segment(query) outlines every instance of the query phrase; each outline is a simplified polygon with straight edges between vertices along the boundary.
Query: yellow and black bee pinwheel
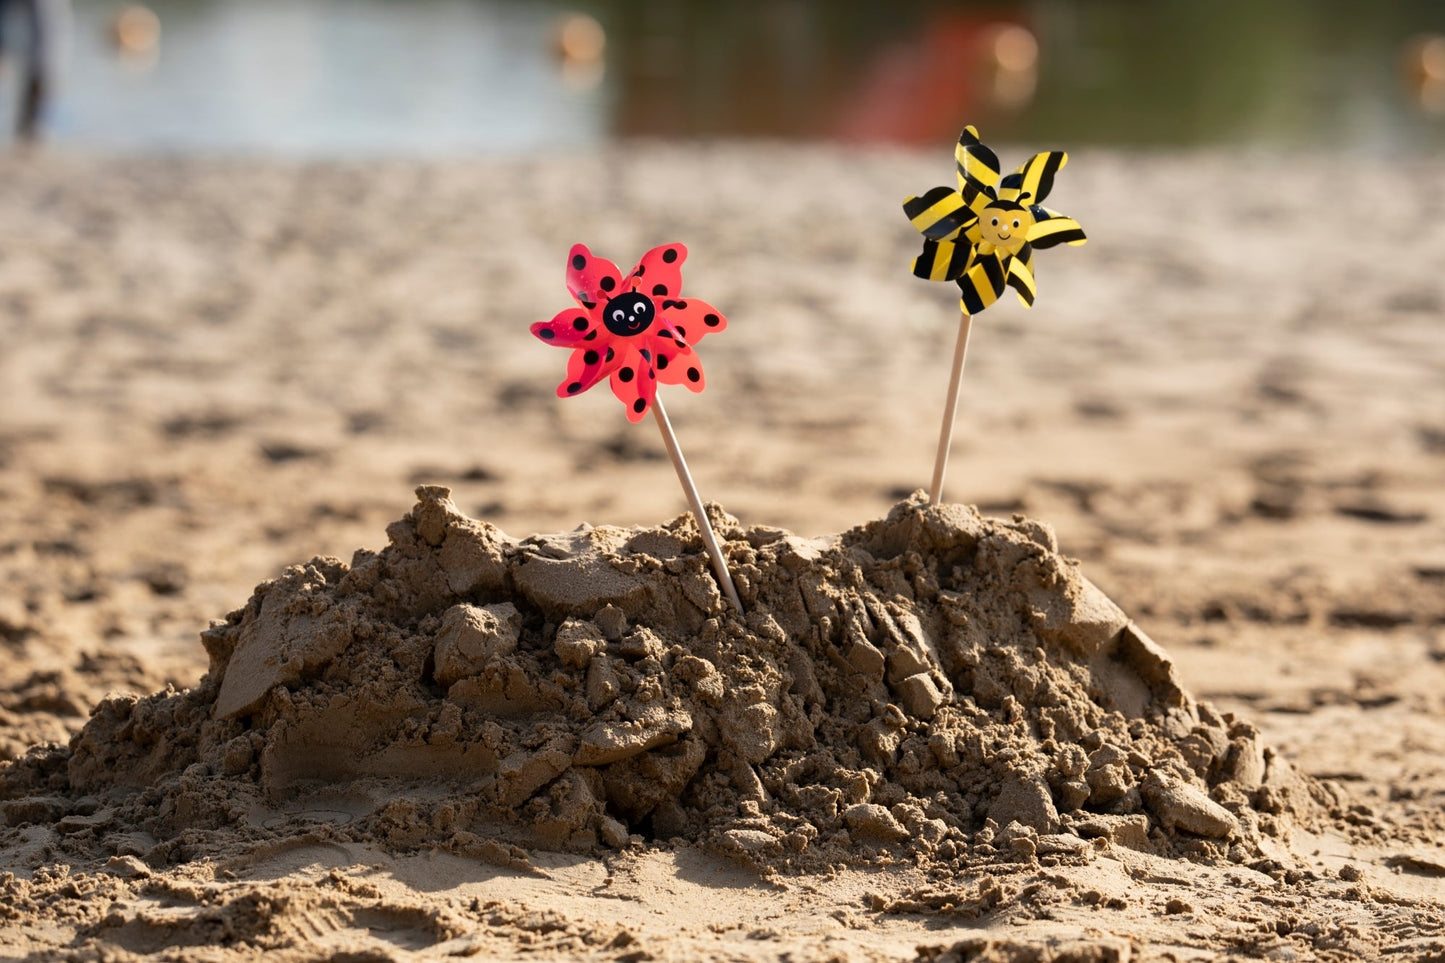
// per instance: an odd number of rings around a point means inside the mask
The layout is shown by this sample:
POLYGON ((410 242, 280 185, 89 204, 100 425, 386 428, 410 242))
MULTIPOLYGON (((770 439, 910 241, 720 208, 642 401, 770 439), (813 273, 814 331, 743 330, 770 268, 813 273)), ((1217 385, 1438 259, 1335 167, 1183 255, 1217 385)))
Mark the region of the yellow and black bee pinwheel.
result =
POLYGON ((1053 187, 1054 175, 1067 164, 1067 154, 1058 150, 1035 155, 1013 173, 1001 178, 997 155, 980 141, 972 125, 961 133, 955 153, 959 188, 935 187, 920 197, 910 197, 902 204, 907 217, 924 238, 923 249, 911 267, 915 276, 933 281, 955 281, 962 291, 961 306, 966 315, 977 314, 995 302, 1007 285, 1013 287, 1026 307, 1032 305, 1037 292, 1032 267, 1033 251, 1062 244, 1081 245, 1087 240, 1078 222, 1041 205, 1053 187))

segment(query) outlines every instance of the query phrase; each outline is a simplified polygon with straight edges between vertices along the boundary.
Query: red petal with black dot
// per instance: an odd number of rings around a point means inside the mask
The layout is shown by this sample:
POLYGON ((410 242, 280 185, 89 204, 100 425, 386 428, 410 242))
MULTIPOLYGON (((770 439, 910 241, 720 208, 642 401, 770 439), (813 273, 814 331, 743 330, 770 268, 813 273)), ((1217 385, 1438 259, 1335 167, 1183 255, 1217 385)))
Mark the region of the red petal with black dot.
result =
POLYGON ((558 313, 550 322, 538 322, 531 325, 530 330, 533 335, 546 342, 563 347, 575 347, 584 344, 587 335, 598 325, 589 318, 587 311, 577 308, 570 308, 558 313))
POLYGON ((616 264, 605 258, 596 257, 584 244, 576 244, 569 252, 566 277, 569 292, 586 309, 603 303, 621 290, 621 274, 616 264))
POLYGON ((656 395, 657 381, 657 372, 651 360, 652 354, 650 350, 628 345, 624 353, 618 356, 619 363, 612 373, 610 382, 613 393, 624 404, 629 421, 636 422, 642 420, 656 395))
POLYGON ((569 397, 587 390, 594 386, 618 367, 619 359, 613 347, 605 347, 600 349, 592 348, 575 350, 569 359, 567 377, 557 388, 557 396, 562 397, 569 397))
POLYGON ((679 349, 673 344, 655 354, 655 364, 660 382, 667 384, 684 385, 694 392, 700 392, 705 384, 702 365, 695 351, 690 347, 679 349))
POLYGON ((681 267, 687 256, 687 250, 684 244, 674 243, 655 247, 644 254, 630 277, 630 283, 633 289, 655 299, 661 305, 660 299, 679 297, 682 288, 681 267))
POLYGON ((695 344, 708 334, 726 330, 727 321, 724 315, 710 304, 700 299, 687 297, 665 300, 659 304, 659 312, 678 332, 688 344, 695 344))

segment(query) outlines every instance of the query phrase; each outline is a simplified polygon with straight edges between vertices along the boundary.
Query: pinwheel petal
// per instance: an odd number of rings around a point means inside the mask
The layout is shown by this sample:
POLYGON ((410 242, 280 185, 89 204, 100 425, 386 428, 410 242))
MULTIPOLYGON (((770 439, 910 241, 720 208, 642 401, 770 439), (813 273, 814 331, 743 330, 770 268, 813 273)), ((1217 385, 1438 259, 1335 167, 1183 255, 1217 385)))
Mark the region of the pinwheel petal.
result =
POLYGON ((584 307, 589 309, 604 301, 620 288, 621 274, 615 263, 605 258, 597 257, 583 244, 576 244, 569 253, 566 278, 568 291, 584 307))
POLYGON ((630 277, 635 290, 655 298, 675 298, 679 296, 682 288, 681 267, 687 256, 687 248, 681 242, 655 247, 644 254, 630 277))
POLYGON ((910 197, 903 202, 903 209, 913 226, 928 239, 934 241, 953 240, 965 226, 977 219, 977 214, 968 206, 960 192, 941 185, 930 190, 920 197, 910 197))
POLYGON ((676 383, 675 378, 670 378, 669 372, 675 375, 675 360, 692 349, 670 325, 662 325, 657 333, 646 340, 645 346, 650 353, 653 365, 657 371, 659 380, 665 383, 676 383))
POLYGON ((1035 217, 1035 223, 1028 232, 1027 239, 1035 249, 1047 249, 1062 243, 1075 246, 1084 244, 1087 239, 1081 226, 1073 219, 1040 206, 1030 208, 1035 217))
POLYGON ((696 344, 707 334, 719 332, 727 328, 726 317, 712 305, 700 299, 690 297, 676 300, 664 300, 659 305, 659 313, 666 323, 676 330, 679 336, 688 344, 696 344))
POLYGON ((978 314, 994 303, 1002 293, 1006 282, 1006 270, 997 256, 979 257, 975 264, 956 281, 962 293, 961 302, 962 310, 971 315, 978 314))
POLYGON ((973 245, 969 243, 961 243, 925 240, 922 251, 912 264, 912 273, 917 277, 934 281, 946 281, 958 279, 967 269, 973 252, 973 245))
POLYGON ((1014 173, 1018 176, 1017 191, 1021 194, 1026 192, 1029 196, 1025 200, 1031 205, 1041 204, 1048 195, 1052 191, 1055 175, 1067 165, 1068 154, 1059 150, 1034 155, 1014 173))
POLYGON ((615 396, 624 404, 629 422, 641 421, 656 395, 657 383, 657 372, 652 360, 652 352, 647 349, 640 350, 630 345, 623 349, 617 360, 617 365, 611 375, 610 385, 615 396))
POLYGON ((975 212, 980 211, 991 200, 995 199, 999 181, 1000 165, 996 154, 979 140, 976 129, 969 125, 960 135, 955 152, 958 182, 961 195, 975 212))
POLYGON ((684 385, 694 392, 701 392, 705 384, 702 365, 696 353, 691 346, 679 347, 674 343, 658 337, 653 348, 658 380, 665 384, 684 385))
POLYGON ((602 349, 588 348, 575 350, 569 359, 567 378, 556 388, 558 397, 569 397, 583 392, 594 386, 618 367, 618 360, 612 347, 602 349))
POLYGON ((1006 283, 1014 288, 1020 299, 1026 307, 1031 307, 1036 297, 1036 286, 1031 267, 1033 249, 1026 243, 1019 253, 1009 259, 1006 283))
POLYGON ((588 312, 575 308, 571 308, 558 313, 550 322, 538 322, 531 325, 530 330, 533 335, 546 342, 562 347, 576 347, 587 341, 595 341, 597 337, 596 323, 588 316, 588 312))

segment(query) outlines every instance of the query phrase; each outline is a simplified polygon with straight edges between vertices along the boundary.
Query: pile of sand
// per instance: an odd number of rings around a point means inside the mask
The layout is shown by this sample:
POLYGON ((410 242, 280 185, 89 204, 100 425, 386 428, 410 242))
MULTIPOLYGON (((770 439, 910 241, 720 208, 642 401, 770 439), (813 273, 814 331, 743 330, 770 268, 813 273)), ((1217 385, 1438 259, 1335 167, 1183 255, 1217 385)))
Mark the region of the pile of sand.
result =
POLYGON ((441 845, 490 858, 523 859, 518 846, 580 850, 681 837, 777 870, 906 859, 937 864, 1082 855, 1101 838, 1142 851, 1252 862, 1268 859, 1292 818, 1309 817, 1329 796, 1261 743, 1251 725, 1221 716, 1180 689, 1170 659, 1064 557, 1046 525, 1019 517, 1005 523, 959 505, 928 506, 916 495, 878 521, 817 541, 713 514, 748 615, 740 618, 720 596, 690 515, 651 529, 588 528, 518 541, 457 511, 444 488, 422 487, 414 511, 388 528, 389 547, 351 559, 318 558, 260 586, 246 606, 202 634, 211 669, 195 690, 105 700, 67 748, 35 752, 0 776, 0 810, 7 825, 58 824, 68 845, 155 861, 189 859, 224 838, 243 845, 303 828, 403 848, 441 845))

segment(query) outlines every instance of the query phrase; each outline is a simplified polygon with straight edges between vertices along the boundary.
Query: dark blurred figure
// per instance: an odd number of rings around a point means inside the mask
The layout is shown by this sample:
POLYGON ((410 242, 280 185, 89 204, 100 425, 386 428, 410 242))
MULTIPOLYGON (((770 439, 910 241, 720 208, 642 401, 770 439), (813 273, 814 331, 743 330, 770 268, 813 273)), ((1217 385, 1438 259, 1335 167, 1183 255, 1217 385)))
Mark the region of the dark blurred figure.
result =
POLYGON ((40 122, 55 84, 58 67, 60 39, 68 13, 68 0, 0 0, 0 59, 17 56, 22 62, 20 105, 16 125, 16 136, 23 141, 33 141, 38 135, 40 122))

